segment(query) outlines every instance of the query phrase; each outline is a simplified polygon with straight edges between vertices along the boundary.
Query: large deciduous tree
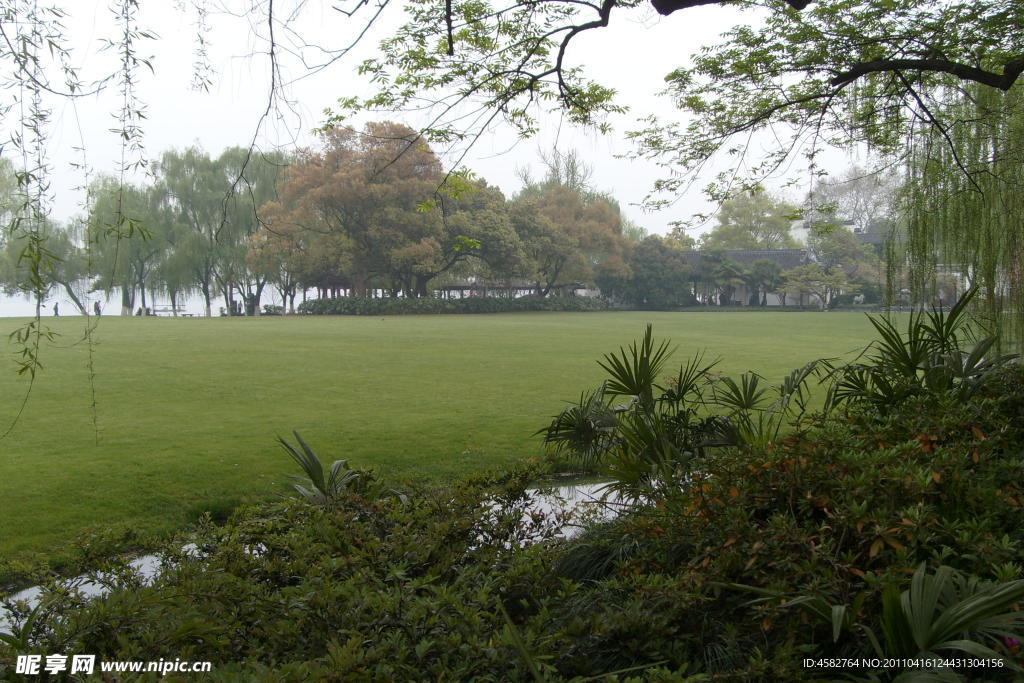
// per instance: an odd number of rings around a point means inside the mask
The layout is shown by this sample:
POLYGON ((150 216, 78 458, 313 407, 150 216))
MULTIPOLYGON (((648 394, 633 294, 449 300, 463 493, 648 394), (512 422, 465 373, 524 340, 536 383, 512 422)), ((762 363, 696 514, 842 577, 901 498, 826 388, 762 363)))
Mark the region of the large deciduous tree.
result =
MULTIPOLYGON (((1024 341, 1024 201, 1024 97, 1018 87, 1005 94, 991 88, 975 87, 947 91, 943 110, 956 121, 947 131, 930 130, 921 135, 910 153, 906 185, 905 238, 896 247, 906 248, 910 288, 919 303, 930 299, 936 277, 954 276, 961 281, 959 288, 971 282, 981 288, 980 302, 992 327, 1008 329, 1019 342, 1024 341)), ((890 270, 899 263, 890 257, 890 270)))
POLYGON ((670 239, 650 235, 634 246, 630 254, 629 263, 631 274, 625 287, 625 300, 639 309, 665 310, 694 303, 694 298, 690 289, 690 277, 693 270, 685 258, 683 250, 670 239))
POLYGON ((351 256, 347 277, 356 293, 363 294, 373 279, 393 294, 424 295, 427 281, 456 264, 473 244, 447 233, 443 215, 431 205, 444 176, 440 162, 422 137, 404 125, 390 122, 368 124, 363 132, 348 128, 332 128, 322 133, 322 148, 303 154, 288 170, 281 189, 283 213, 277 212, 281 221, 294 223, 314 232, 344 236, 351 256))
MULTIPOLYGON (((767 5, 778 10, 759 15, 759 21, 733 28, 723 41, 696 54, 692 64, 668 75, 669 91, 684 114, 683 120, 656 122, 635 134, 644 152, 661 159, 678 170, 696 170, 716 152, 744 155, 751 164, 748 176, 738 178, 741 187, 773 173, 800 151, 812 158, 828 145, 865 143, 881 154, 902 156, 908 139, 923 129, 948 130, 956 121, 942 104, 944 92, 972 82, 999 93, 1013 88, 1024 65, 1024 39, 1017 23, 1014 3, 1007 0, 986 3, 930 0, 843 0, 811 3, 804 12, 782 9, 780 2, 767 5), (768 131, 771 135, 752 137, 757 131, 768 131)), ((685 173, 660 186, 671 194, 685 186, 691 176, 685 173)), ((730 192, 724 173, 712 193, 730 192)))
POLYGON ((796 207, 762 190, 758 189, 740 194, 723 202, 717 216, 718 224, 712 232, 703 236, 703 249, 759 250, 774 250, 795 248, 797 244, 790 233, 790 227, 796 215, 796 207))
MULTIPOLYGON (((87 286, 89 280, 87 252, 81 248, 79 237, 71 225, 62 225, 47 220, 40 228, 40 236, 46 252, 54 257, 47 271, 49 276, 44 297, 50 295, 53 289, 60 288, 80 312, 86 315, 87 309, 81 298, 83 286, 87 286)), ((33 296, 37 285, 33 280, 31 270, 23 257, 23 240, 7 239, 0 241, 0 290, 9 295, 33 296)))
MULTIPOLYGON (((455 263, 466 263, 472 255, 483 268, 479 272, 488 278, 510 280, 520 273, 524 258, 523 243, 512 222, 505 197, 499 189, 489 185, 483 179, 475 179, 452 196, 444 196, 441 203, 449 245, 447 249, 455 258, 455 263)), ((451 272, 460 270, 454 263, 451 272)))
POLYGON ((845 273, 840 269, 827 270, 821 263, 810 263, 790 269, 784 272, 785 280, 783 287, 787 293, 797 295, 802 307, 805 295, 812 295, 816 297, 820 307, 823 310, 832 306, 837 296, 845 289, 850 287, 845 273))
POLYGON ((526 256, 525 272, 534 282, 538 294, 545 297, 558 285, 593 282, 599 270, 624 268, 620 217, 617 207, 602 197, 587 197, 579 192, 563 185, 548 185, 535 192, 529 192, 518 198, 512 211, 513 222, 521 238, 526 256))
POLYGON ((892 173, 879 173, 857 166, 853 166, 837 176, 820 180, 808 195, 804 204, 804 222, 814 228, 831 228, 847 224, 862 233, 890 229, 897 212, 897 196, 901 183, 899 177, 892 173))
POLYGON ((525 255, 523 273, 533 280, 538 294, 545 297, 558 285, 594 282, 599 275, 604 279, 627 275, 628 271, 624 258, 623 222, 618 205, 612 197, 593 188, 590 182, 592 171, 574 150, 564 153, 556 149, 541 156, 546 172, 541 180, 534 182, 527 171, 521 173, 524 184, 511 209, 514 224, 521 238, 525 255))
MULTIPOLYGON (((769 0, 755 4, 713 0, 653 0, 650 4, 662 15, 682 15, 699 4, 751 9, 749 21, 728 32, 724 41, 701 51, 693 45, 693 64, 670 72, 669 87, 681 109, 695 116, 651 126, 637 134, 644 150, 665 160, 679 174, 659 186, 674 193, 689 183, 688 175, 718 151, 745 149, 751 132, 785 124, 777 148, 768 150, 762 170, 770 171, 792 152, 794 141, 841 142, 864 139, 887 149, 901 147, 907 124, 920 119, 940 127, 944 121, 930 105, 935 86, 966 82, 1005 92, 1014 88, 1024 67, 1024 38, 1017 21, 1018 9, 1012 0, 977 2, 946 0, 769 0)), ((574 42, 582 35, 646 12, 646 2, 608 0, 592 4, 561 0, 501 4, 464 0, 420 0, 407 4, 408 21, 381 44, 381 52, 363 65, 380 87, 367 101, 346 100, 341 106, 404 109, 433 102, 438 115, 429 133, 447 141, 469 137, 465 122, 466 107, 484 111, 482 127, 500 116, 526 134, 536 131, 535 106, 554 101, 574 122, 597 123, 608 113, 622 110, 611 90, 581 68, 569 66, 574 42)), ((640 64, 634 68, 671 69, 680 65, 640 64)))
POLYGON ((62 225, 48 219, 40 221, 37 230, 38 248, 49 257, 42 272, 32 268, 26 250, 29 245, 27 236, 11 228, 24 200, 19 194, 18 174, 8 157, 0 157, 0 224, 9 228, 0 230, 0 288, 6 295, 22 295, 31 297, 41 293, 40 301, 56 287, 60 287, 80 311, 84 308, 79 296, 78 285, 86 280, 87 264, 79 249, 80 236, 75 234, 72 226, 62 225), (46 278, 38 279, 39 274, 45 274, 46 278))
POLYGON ((242 297, 245 315, 259 315, 261 297, 272 273, 254 266, 247 256, 252 237, 262 229, 262 220, 258 212, 259 207, 276 198, 278 178, 290 162, 285 155, 278 153, 267 153, 236 147, 225 150, 218 158, 217 163, 229 184, 224 197, 224 217, 226 224, 218 239, 223 249, 217 279, 229 307, 233 291, 242 297))
POLYGON ((304 277, 308 277, 309 243, 316 235, 303 230, 294 222, 281 218, 281 205, 277 202, 268 202, 259 210, 266 224, 256 233, 249 237, 246 258, 248 268, 253 272, 262 274, 271 285, 278 289, 285 312, 295 313, 294 302, 298 288, 304 277))
POLYGON ((840 268, 850 279, 879 285, 878 279, 880 271, 878 256, 870 245, 861 243, 853 232, 843 227, 836 227, 831 229, 811 230, 808 237, 808 247, 813 258, 830 272, 840 268))
POLYGON ((406 128, 395 124, 373 124, 365 131, 340 130, 327 133, 323 150, 306 153, 285 175, 279 200, 266 203, 259 211, 266 225, 249 243, 249 260, 271 273, 283 296, 293 299, 296 285, 315 286, 323 294, 335 294, 342 289, 362 295, 371 287, 382 287, 394 295, 427 296, 430 282, 445 273, 466 275, 471 272, 506 279, 520 274, 523 256, 522 241, 508 212, 503 194, 482 180, 460 175, 439 193, 440 166, 430 150, 406 128), (409 147, 392 159, 387 148, 397 140, 409 147), (472 258, 473 267, 463 266, 472 258))
POLYGON ((231 184, 223 168, 203 150, 194 147, 179 151, 169 151, 163 155, 157 167, 157 181, 165 191, 162 210, 172 214, 184 229, 174 248, 183 254, 182 266, 188 268, 190 277, 203 298, 206 317, 212 316, 212 299, 216 295, 218 279, 229 244, 228 237, 230 233, 226 212, 231 184))

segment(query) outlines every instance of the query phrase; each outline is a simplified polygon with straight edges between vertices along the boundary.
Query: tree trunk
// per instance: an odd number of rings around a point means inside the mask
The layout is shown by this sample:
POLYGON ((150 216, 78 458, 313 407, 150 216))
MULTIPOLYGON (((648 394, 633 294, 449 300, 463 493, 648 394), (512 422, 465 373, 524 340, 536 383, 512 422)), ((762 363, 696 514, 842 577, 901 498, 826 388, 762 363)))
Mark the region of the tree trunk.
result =
POLYGON ((419 297, 428 297, 428 291, 427 287, 431 277, 426 275, 417 275, 415 279, 414 292, 414 296, 419 297))
POLYGON ((248 316, 260 316, 260 302, 262 294, 262 290, 264 285, 261 283, 256 286, 254 290, 243 294, 243 299, 245 307, 245 314, 248 316))
POLYGON ((282 313, 294 313, 294 301, 296 293, 296 286, 294 285, 283 284, 278 286, 277 288, 282 300, 282 313), (291 302, 291 306, 289 311, 289 297, 291 302))
POLYGON ((208 282, 201 285, 201 291, 203 295, 205 304, 205 317, 209 318, 212 317, 211 298, 208 282))
POLYGON ((64 288, 67 294, 81 314, 88 315, 87 311, 83 304, 72 289, 70 283, 64 282, 59 282, 64 288))
POLYGON ((122 285, 121 292, 121 316, 131 316, 134 302, 133 292, 130 291, 128 287, 122 285))
POLYGON ((221 294, 224 299, 226 308, 229 316, 234 316, 236 312, 235 300, 233 298, 233 289, 229 286, 221 286, 221 294))

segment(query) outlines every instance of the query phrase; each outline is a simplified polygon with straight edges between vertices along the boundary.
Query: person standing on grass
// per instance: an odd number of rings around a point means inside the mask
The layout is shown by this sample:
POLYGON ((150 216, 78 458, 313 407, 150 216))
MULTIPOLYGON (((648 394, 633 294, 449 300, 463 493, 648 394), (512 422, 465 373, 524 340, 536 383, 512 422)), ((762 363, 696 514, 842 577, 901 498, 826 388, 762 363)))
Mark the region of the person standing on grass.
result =
POLYGON ((101 315, 101 307, 99 301, 95 301, 93 307, 94 313, 97 317, 101 315))
POLYGON ((59 317, 59 303, 55 303, 53 309, 53 313, 54 317, 59 317))

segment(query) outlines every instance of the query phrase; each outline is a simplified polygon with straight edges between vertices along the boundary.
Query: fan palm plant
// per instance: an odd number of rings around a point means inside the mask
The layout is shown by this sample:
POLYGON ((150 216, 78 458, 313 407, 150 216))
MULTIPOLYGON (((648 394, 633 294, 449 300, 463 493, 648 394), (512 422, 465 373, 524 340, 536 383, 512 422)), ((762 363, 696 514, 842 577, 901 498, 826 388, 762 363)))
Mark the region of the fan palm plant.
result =
POLYGON ((842 405, 869 405, 884 414, 911 396, 927 394, 951 393, 960 400, 966 399, 993 377, 995 370, 1017 358, 1016 354, 993 354, 998 342, 997 336, 980 337, 972 327, 968 314, 968 308, 978 289, 971 289, 947 312, 936 310, 910 313, 904 334, 890 318, 868 316, 879 337, 853 362, 835 369, 826 404, 828 409, 842 405), (964 350, 965 345, 974 342, 970 350, 964 350))
POLYGON ((672 350, 668 342, 655 343, 651 325, 647 326, 643 338, 597 361, 610 377, 596 391, 581 394, 579 402, 563 409, 541 433, 552 452, 568 456, 586 469, 602 471, 615 480, 607 487, 624 500, 645 500, 660 491, 678 490, 685 484, 695 460, 703 457, 708 448, 732 446, 750 447, 774 442, 787 420, 807 409, 806 380, 818 373, 819 363, 812 363, 791 373, 777 390, 778 397, 772 402, 770 389, 757 374, 745 373, 737 380, 710 374, 717 361, 705 362, 703 354, 697 354, 664 379, 665 366, 672 350), (617 396, 628 400, 614 407, 610 401, 617 396))
MULTIPOLYGON (((942 566, 930 575, 923 564, 913 575, 909 589, 901 591, 896 587, 890 587, 882 594, 882 643, 870 628, 864 627, 874 649, 879 657, 918 658, 939 658, 939 653, 953 651, 978 659, 1002 659, 1001 655, 984 643, 1003 638, 1021 638, 1024 631, 1024 613, 1012 609, 1024 599, 1024 579, 995 584, 966 576, 947 566, 942 566)), ((1007 660, 1008 666, 1017 669, 1013 663, 1007 660)))
POLYGON ((537 433, 543 433, 545 442, 554 453, 570 453, 585 469, 593 469, 616 442, 617 421, 615 411, 606 403, 606 393, 607 381, 594 391, 582 393, 578 403, 567 406, 555 417, 550 425, 537 433))

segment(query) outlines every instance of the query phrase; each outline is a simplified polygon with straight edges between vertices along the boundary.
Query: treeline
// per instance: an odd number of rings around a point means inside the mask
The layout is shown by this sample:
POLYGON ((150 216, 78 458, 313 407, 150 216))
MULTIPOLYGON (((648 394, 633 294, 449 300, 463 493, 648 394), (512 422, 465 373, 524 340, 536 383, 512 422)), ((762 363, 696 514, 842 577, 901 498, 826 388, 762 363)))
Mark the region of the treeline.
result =
MULTIPOLYGON (((370 123, 361 131, 337 128, 322 133, 319 146, 290 156, 231 147, 213 159, 199 148, 167 151, 153 166, 151 183, 128 186, 112 178, 99 178, 89 189, 88 215, 65 226, 45 224, 46 251, 52 256, 47 295, 58 287, 85 313, 90 293, 119 297, 122 314, 149 309, 157 296, 178 311, 187 297, 200 296, 208 317, 221 297, 225 313, 259 314, 266 293, 274 289, 288 312, 294 312, 296 295, 313 289, 319 298, 372 295, 409 299, 432 296, 444 285, 478 283, 513 296, 528 294, 545 297, 597 285, 606 299, 640 308, 668 308, 699 303, 729 304, 740 285, 759 294, 742 303, 765 303, 768 293, 813 296, 826 305, 840 293, 879 279, 877 261, 843 229, 821 234, 811 241, 813 261, 786 272, 774 261, 741 264, 729 256, 729 249, 778 249, 798 246, 789 231, 796 209, 764 193, 741 197, 723 205, 716 228, 698 244, 678 230, 662 239, 623 218, 614 197, 590 186, 590 171, 574 153, 543 155, 545 173, 540 181, 522 173, 523 187, 512 199, 471 173, 446 174, 438 157, 416 132, 396 122, 370 123)), ((21 262, 22 245, 8 237, 0 280, 7 293, 37 291, 38 285, 21 262)), ((13 205, 14 183, 3 185, 5 206, 13 205)), ((8 180, 15 175, 8 164, 3 174, 8 180)))
MULTIPOLYGON (((441 282, 471 278, 510 283, 544 297, 576 283, 592 283, 600 273, 627 273, 620 212, 613 198, 590 189, 583 168, 574 155, 552 155, 543 181, 525 180, 523 189, 510 201, 498 189, 469 174, 447 175, 433 150, 409 127, 388 122, 368 124, 364 130, 336 129, 322 133, 320 147, 288 156, 231 148, 214 158, 197 148, 166 152, 152 168, 152 181, 145 185, 125 185, 112 178, 101 178, 90 187, 88 216, 68 225, 46 224, 48 249, 56 256, 50 287, 62 288, 84 313, 86 293, 119 294, 122 313, 150 307, 155 297, 167 298, 176 309, 189 296, 200 295, 210 316, 215 298, 223 297, 226 311, 258 314, 262 300, 272 287, 294 312, 296 293, 313 289, 321 296, 380 294, 387 297, 424 298, 441 282)), ((8 293, 36 291, 19 259, 20 244, 11 238, 4 243, 3 286, 8 293)))
POLYGON ((869 303, 880 301, 886 276, 881 256, 883 243, 894 225, 881 206, 889 207, 889 199, 875 186, 855 185, 843 180, 820 188, 799 207, 763 191, 742 194, 722 203, 714 227, 697 241, 678 228, 663 237, 642 235, 626 249, 627 274, 603 273, 598 282, 602 293, 638 308, 665 309, 696 305, 767 305, 769 295, 775 295, 779 304, 835 306, 843 295, 852 300, 856 293, 869 303), (794 235, 794 225, 802 225, 803 236, 794 235), (877 204, 867 202, 866 194, 877 204))
POLYGON ((760 249, 747 253, 718 249, 687 251, 675 244, 671 238, 650 236, 631 246, 626 258, 631 270, 626 278, 607 276, 597 280, 602 293, 637 308, 659 310, 698 305, 723 306, 735 305, 767 306, 769 294, 776 296, 778 305, 835 307, 845 295, 851 304, 856 294, 861 294, 860 302, 877 303, 882 297, 882 282, 885 276, 880 259, 855 241, 854 237, 846 231, 825 238, 817 250, 805 249, 798 254, 772 254, 756 259, 760 249), (834 260, 829 256, 849 248, 844 261, 834 260), (755 257, 753 261, 745 264, 737 260, 741 256, 755 257), (783 255, 796 263, 784 265, 783 255))

